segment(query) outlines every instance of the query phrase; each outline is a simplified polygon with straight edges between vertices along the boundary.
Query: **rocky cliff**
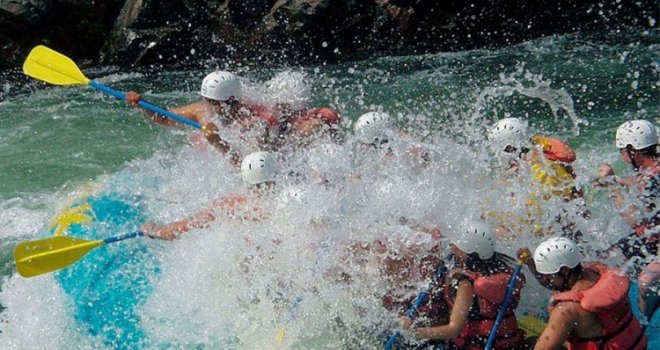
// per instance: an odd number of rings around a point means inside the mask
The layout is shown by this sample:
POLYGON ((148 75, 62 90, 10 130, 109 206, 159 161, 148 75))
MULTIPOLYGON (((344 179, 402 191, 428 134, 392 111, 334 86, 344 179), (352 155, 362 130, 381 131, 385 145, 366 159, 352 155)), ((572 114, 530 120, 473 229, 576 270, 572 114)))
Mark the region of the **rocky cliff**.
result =
POLYGON ((266 64, 328 62, 356 59, 385 54, 408 54, 490 47, 509 44, 540 36, 594 28, 630 27, 653 28, 658 14, 657 0, 470 0, 145 0, 0 0, 0 70, 19 66, 33 45, 45 44, 81 62, 127 65, 176 64, 193 64, 205 59, 219 59, 266 64))

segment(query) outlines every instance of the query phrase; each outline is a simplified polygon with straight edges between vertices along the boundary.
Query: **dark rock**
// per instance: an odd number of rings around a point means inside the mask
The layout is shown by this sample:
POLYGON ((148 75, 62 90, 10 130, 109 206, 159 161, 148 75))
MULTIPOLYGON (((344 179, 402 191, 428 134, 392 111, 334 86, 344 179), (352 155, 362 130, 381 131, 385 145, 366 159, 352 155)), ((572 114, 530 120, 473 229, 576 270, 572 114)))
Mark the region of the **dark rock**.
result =
POLYGON ((95 1, 83 0, 0 0, 0 57, 0 70, 20 65, 32 47, 43 43, 74 58, 88 58, 97 59, 99 50, 108 34, 121 5, 122 0, 99 0, 95 1))
POLYGON ((192 59, 196 47, 202 46, 204 41, 209 40, 210 35, 205 24, 209 19, 208 13, 211 9, 211 2, 195 0, 174 0, 165 2, 157 0, 127 0, 124 5, 115 23, 112 31, 102 50, 101 55, 102 62, 125 65, 148 64, 170 64, 192 59))
POLYGON ((208 58, 263 64, 280 64, 290 61, 301 64, 359 59, 376 55, 409 54, 494 47, 511 44, 541 36, 575 31, 626 27, 651 28, 657 18, 657 0, 449 0, 445 1, 429 0, 167 0, 0 0, 0 69, 19 65, 26 54, 35 44, 47 44, 75 59, 89 59, 106 64, 131 65, 148 65, 195 64, 208 58))

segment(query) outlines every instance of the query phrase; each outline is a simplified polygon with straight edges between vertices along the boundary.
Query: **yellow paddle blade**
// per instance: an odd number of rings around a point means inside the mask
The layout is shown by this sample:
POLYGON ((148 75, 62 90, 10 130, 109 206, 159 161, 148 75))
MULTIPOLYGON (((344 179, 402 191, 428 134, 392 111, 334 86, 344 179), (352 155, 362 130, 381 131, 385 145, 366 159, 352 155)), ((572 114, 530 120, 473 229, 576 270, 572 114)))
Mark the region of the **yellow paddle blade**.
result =
POLYGON ((542 333, 546 326, 545 322, 533 316, 528 315, 524 315, 517 320, 519 327, 526 332, 528 337, 539 337, 542 333))
POLYGON ((278 332, 275 338, 275 340, 277 344, 281 344, 283 343, 286 336, 286 328, 281 328, 278 332))
POLYGON ((104 240, 96 240, 92 241, 73 238, 65 236, 58 236, 34 241, 19 243, 14 250, 14 258, 17 270, 22 277, 31 277, 61 269, 70 265, 78 260, 92 249, 104 244, 104 240))
POLYGON ((23 70, 25 74, 33 78, 47 82, 56 85, 86 85, 90 82, 71 59, 49 48, 40 45, 33 48, 23 64, 23 70))

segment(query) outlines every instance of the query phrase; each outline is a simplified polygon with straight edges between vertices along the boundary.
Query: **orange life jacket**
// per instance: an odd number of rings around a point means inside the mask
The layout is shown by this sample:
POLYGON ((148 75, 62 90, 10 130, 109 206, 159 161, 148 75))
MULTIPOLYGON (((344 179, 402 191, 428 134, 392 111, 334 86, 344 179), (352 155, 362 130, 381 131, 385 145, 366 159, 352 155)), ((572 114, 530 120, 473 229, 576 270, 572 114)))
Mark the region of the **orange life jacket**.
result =
POLYGON ((540 159, 537 149, 532 150, 531 155, 533 173, 533 177, 540 186, 545 189, 544 197, 547 201, 551 195, 556 196, 562 196, 570 200, 574 195, 576 190, 572 182, 576 177, 570 164, 575 161, 576 157, 575 152, 565 142, 555 138, 537 135, 532 138, 532 142, 536 145, 541 146, 543 154, 543 159, 540 159))
POLYGON ((583 339, 570 336, 568 340, 568 350, 646 350, 647 341, 644 330, 632 314, 628 298, 629 280, 627 276, 618 271, 609 269, 601 264, 590 264, 586 268, 600 274, 600 279, 591 287, 585 290, 564 292, 553 295, 550 301, 550 313, 557 303, 568 301, 579 303, 582 309, 595 314, 603 325, 603 336, 595 338, 583 339))
MULTIPOLYGON (((454 341, 459 348, 472 350, 483 349, 495 322, 501 306, 504 301, 508 284, 513 274, 513 270, 498 273, 488 276, 484 276, 474 272, 462 270, 452 272, 452 276, 464 275, 473 282, 475 296, 467 324, 463 329, 458 339, 454 341)), ((525 279, 523 275, 519 275, 515 285, 513 295, 497 331, 493 349, 508 349, 523 347, 524 343, 524 332, 518 326, 514 311, 520 300, 520 293, 525 284, 525 279)), ((453 304, 453 292, 451 286, 445 286, 445 292, 447 301, 451 308, 453 304)))
POLYGON ((561 140, 555 138, 538 135, 532 137, 532 142, 536 145, 540 145, 542 149, 545 160, 567 163, 573 163, 576 159, 576 155, 574 151, 568 144, 561 140))
POLYGON ((240 120, 241 125, 245 128, 251 128, 254 124, 258 122, 263 121, 269 126, 273 127, 279 125, 279 119, 271 112, 264 107, 259 105, 251 105, 246 107, 251 111, 251 116, 247 118, 240 120))
POLYGON ((340 117, 338 113, 332 109, 327 107, 323 107, 321 108, 313 108, 308 110, 304 118, 317 118, 321 120, 325 124, 331 125, 334 124, 339 124, 340 120, 340 117))

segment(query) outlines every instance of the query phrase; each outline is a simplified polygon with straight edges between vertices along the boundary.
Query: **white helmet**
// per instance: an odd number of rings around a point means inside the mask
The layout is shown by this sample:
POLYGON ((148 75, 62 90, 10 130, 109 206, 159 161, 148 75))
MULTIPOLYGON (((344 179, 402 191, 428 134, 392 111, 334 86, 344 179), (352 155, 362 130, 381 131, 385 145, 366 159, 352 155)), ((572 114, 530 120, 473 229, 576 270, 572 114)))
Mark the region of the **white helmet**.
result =
POLYGON ((267 152, 256 152, 248 155, 244 158, 241 164, 241 171, 243 179, 250 184, 254 185, 266 182, 273 181, 278 170, 278 164, 274 156, 267 152))
POLYGON ((239 101, 242 97, 242 90, 241 83, 237 76, 232 73, 224 71, 216 71, 207 75, 203 80, 200 91, 200 95, 211 100, 221 101, 225 101, 232 97, 239 101))
POLYGON ((617 130, 616 135, 616 147, 620 148, 624 148, 629 145, 636 150, 640 150, 658 144, 658 136, 656 128, 651 122, 644 120, 634 120, 623 123, 617 130))
POLYGON ((266 83, 268 95, 274 104, 289 104, 292 109, 299 110, 306 108, 311 95, 310 89, 306 81, 306 76, 303 72, 289 71, 284 71, 277 74, 270 80, 266 83))
POLYGON ((576 244, 570 239, 563 237, 555 237, 542 242, 536 249, 533 257, 537 271, 542 274, 553 274, 559 272, 562 267, 574 268, 576 266, 581 262, 581 254, 576 244))
POLYGON ((361 143, 370 144, 379 141, 387 140, 387 129, 391 126, 389 113, 381 112, 369 112, 359 117, 354 127, 355 136, 361 143))
POLYGON ((491 130, 488 137, 496 149, 502 150, 509 145, 519 148, 525 144, 529 140, 527 124, 518 118, 505 118, 498 121, 491 130))
POLYGON ((494 255, 495 251, 494 247, 497 239, 490 228, 485 222, 479 221, 472 221, 467 223, 464 227, 463 235, 455 240, 453 243, 462 251, 468 254, 477 253, 481 259, 489 259, 494 255))

